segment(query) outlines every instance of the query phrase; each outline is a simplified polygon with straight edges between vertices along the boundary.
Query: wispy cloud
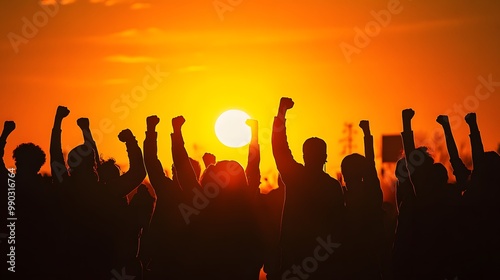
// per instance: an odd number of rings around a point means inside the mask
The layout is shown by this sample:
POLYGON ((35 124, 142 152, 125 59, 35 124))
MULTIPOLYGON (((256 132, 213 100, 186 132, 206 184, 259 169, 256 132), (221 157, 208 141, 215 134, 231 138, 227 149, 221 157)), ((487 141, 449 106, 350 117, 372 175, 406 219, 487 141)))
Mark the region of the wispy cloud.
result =
POLYGON ((77 0, 42 0, 39 2, 43 5, 54 5, 58 4, 65 5, 74 3, 77 0))
POLYGON ((206 66, 202 65, 191 65, 193 66, 189 66, 177 69, 178 74, 179 73, 183 73, 198 72, 204 71, 208 68, 206 66))
POLYGON ((127 63, 129 64, 134 63, 148 63, 153 62, 156 60, 154 58, 145 56, 134 56, 120 55, 116 55, 114 56, 109 56, 105 58, 105 60, 110 62, 127 63))
MULTIPOLYGON (((132 0, 88 0, 89 3, 96 4, 103 4, 108 7, 113 6, 120 4, 127 4, 131 3, 130 8, 133 10, 146 9, 151 7, 150 3, 141 2, 141 0, 136 1, 132 0)), ((76 0, 40 0, 41 5, 54 5, 58 4, 63 5, 71 4, 76 2, 76 0)))
POLYGON ((397 32, 404 32, 425 31, 435 29, 441 29, 453 27, 457 27, 476 23, 481 20, 477 18, 451 18, 449 19, 443 19, 427 21, 420 21, 390 26, 389 27, 392 31, 397 32))
POLYGON ((135 3, 130 6, 130 7, 132 10, 136 10, 147 9, 151 7, 151 4, 149 3, 137 2, 139 3, 135 3))

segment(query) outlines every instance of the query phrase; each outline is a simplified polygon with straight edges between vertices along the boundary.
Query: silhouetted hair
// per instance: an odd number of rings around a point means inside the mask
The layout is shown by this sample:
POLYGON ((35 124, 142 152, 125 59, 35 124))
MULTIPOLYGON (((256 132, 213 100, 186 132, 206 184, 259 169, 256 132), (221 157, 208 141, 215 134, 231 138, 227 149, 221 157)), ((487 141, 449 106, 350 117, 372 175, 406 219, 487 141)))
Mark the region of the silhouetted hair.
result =
POLYGON ((237 188, 246 188, 248 184, 245 172, 242 166, 238 162, 230 160, 226 160, 224 161, 219 161, 214 165, 210 165, 205 171, 200 181, 201 186, 204 187, 214 183, 218 186, 222 188, 234 189, 237 188))
POLYGON ((72 149, 68 155, 68 165, 70 168, 70 172, 73 173, 76 171, 83 171, 85 174, 85 171, 91 171, 95 172, 96 166, 94 154, 95 154, 94 150, 88 145, 82 144, 72 149))
POLYGON ((27 172, 36 174, 40 169, 46 160, 46 154, 39 146, 32 143, 23 143, 16 147, 16 148, 13 152, 13 158, 15 161, 16 166, 18 170, 26 171, 27 172))
POLYGON ((97 168, 97 170, 99 177, 99 181, 105 183, 118 178, 120 177, 120 168, 116 163, 115 159, 111 158, 110 159, 102 161, 101 165, 97 168))
MULTIPOLYGON (((417 148, 416 148, 415 152, 419 152, 422 157, 423 155, 424 159, 423 165, 430 166, 433 164, 434 164, 434 160, 430 153, 429 154, 429 149, 425 146, 421 146, 417 148)), ((411 157, 410 160, 412 160, 411 157)))

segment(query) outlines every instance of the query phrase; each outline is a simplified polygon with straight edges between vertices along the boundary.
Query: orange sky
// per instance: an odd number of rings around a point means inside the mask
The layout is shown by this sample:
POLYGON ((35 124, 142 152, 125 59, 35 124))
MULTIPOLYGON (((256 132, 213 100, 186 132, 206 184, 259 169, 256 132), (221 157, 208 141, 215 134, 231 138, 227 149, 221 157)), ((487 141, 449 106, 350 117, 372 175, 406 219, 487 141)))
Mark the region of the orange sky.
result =
MULTIPOLYGON (((11 153, 17 144, 30 141, 38 144, 48 153, 51 126, 57 105, 66 105, 72 112, 63 124, 63 146, 67 151, 82 141, 75 120, 82 116, 89 117, 101 153, 106 157, 115 157, 121 164, 126 162, 125 146, 115 137, 121 129, 130 128, 143 146, 146 116, 156 114, 162 119, 159 126, 160 158, 167 169, 172 163, 170 149, 171 117, 183 114, 187 120, 183 130, 189 154, 199 161, 206 150, 223 159, 235 159, 246 165, 246 150, 225 147, 216 139, 213 126, 218 115, 228 109, 241 109, 260 122, 263 173, 276 172, 270 145, 270 128, 281 96, 291 96, 297 104, 289 114, 289 142, 296 159, 302 162, 301 145, 306 138, 317 136, 327 140, 329 157, 327 169, 334 177, 339 168, 343 146, 340 142, 344 123, 370 119, 378 156, 382 134, 395 134, 401 131, 401 110, 408 107, 416 109, 414 128, 420 140, 428 139, 438 127, 435 118, 440 114, 463 118, 462 106, 476 111, 486 150, 496 150, 500 139, 498 130, 500 97, 500 2, 487 0, 475 1, 379 1, 315 0, 301 1, 263 0, 179 1, 86 0, 43 1, 54 13, 47 15, 39 1, 0 1, 0 26, 0 60, 1 120, 16 120, 17 128, 9 139, 5 156, 8 166, 12 166, 11 153), (367 27, 371 28, 363 43, 357 30, 367 27), (340 46, 348 46, 357 50, 347 57, 340 46), (481 86, 480 77, 494 81, 489 87, 481 86), (384 15, 382 24, 376 23, 374 14, 384 15), (227 11, 217 10, 214 1, 220 8, 232 2, 227 11)), ((463 121, 453 126, 457 141, 468 149, 467 127, 463 121)), ((362 153, 361 131, 357 130, 354 151, 362 153)), ((442 143, 431 139, 430 146, 442 143)))

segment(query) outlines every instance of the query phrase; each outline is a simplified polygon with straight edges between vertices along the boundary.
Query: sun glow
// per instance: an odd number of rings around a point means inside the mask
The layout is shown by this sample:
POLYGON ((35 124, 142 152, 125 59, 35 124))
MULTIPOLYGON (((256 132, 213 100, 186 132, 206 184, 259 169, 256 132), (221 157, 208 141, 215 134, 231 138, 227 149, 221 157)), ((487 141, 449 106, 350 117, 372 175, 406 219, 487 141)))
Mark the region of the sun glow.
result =
POLYGON ((251 129, 244 123, 251 117, 246 113, 239 110, 228 110, 220 115, 217 120, 215 124, 215 131, 216 135, 220 142, 229 147, 237 148, 246 145, 250 142, 251 138, 251 129))

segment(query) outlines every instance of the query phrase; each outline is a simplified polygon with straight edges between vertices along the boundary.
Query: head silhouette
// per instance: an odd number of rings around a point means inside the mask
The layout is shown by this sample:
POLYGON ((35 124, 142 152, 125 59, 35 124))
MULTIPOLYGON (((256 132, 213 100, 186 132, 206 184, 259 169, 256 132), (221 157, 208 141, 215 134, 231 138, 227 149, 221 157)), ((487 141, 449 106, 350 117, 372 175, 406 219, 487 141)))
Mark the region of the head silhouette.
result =
POLYGON ((97 170, 99 177, 99 181, 103 183, 106 183, 116 179, 120 177, 120 169, 115 160, 111 158, 110 159, 103 161, 99 167, 98 166, 97 170))
POLYGON ((348 184, 352 182, 361 182, 366 174, 367 166, 367 161, 365 157, 359 154, 356 153, 349 155, 344 158, 341 164, 341 171, 345 181, 348 184))
POLYGON ((447 184, 448 178, 448 173, 446 168, 443 164, 439 163, 434 163, 432 167, 432 175, 431 175, 434 181, 437 185, 443 185, 447 184))
POLYGON ((23 143, 16 148, 13 152, 13 158, 15 161, 16 169, 19 174, 36 175, 46 160, 46 156, 42 149, 38 146, 32 143, 23 143))
POLYGON ((327 149, 326 142, 318 137, 313 137, 306 140, 303 145, 303 156, 304 162, 306 167, 311 167, 314 169, 322 169, 326 161, 327 155, 327 149))
POLYGON ((97 178, 96 165, 94 156, 95 152, 90 146, 86 145, 79 145, 70 151, 68 155, 68 163, 69 169, 71 176, 83 176, 88 178, 86 179, 91 179, 97 178))
POLYGON ((221 188, 233 190, 240 189, 245 189, 248 185, 244 169, 238 162, 229 160, 219 161, 214 165, 210 165, 205 171, 200 181, 201 185, 205 188, 211 184, 214 184, 221 188))

